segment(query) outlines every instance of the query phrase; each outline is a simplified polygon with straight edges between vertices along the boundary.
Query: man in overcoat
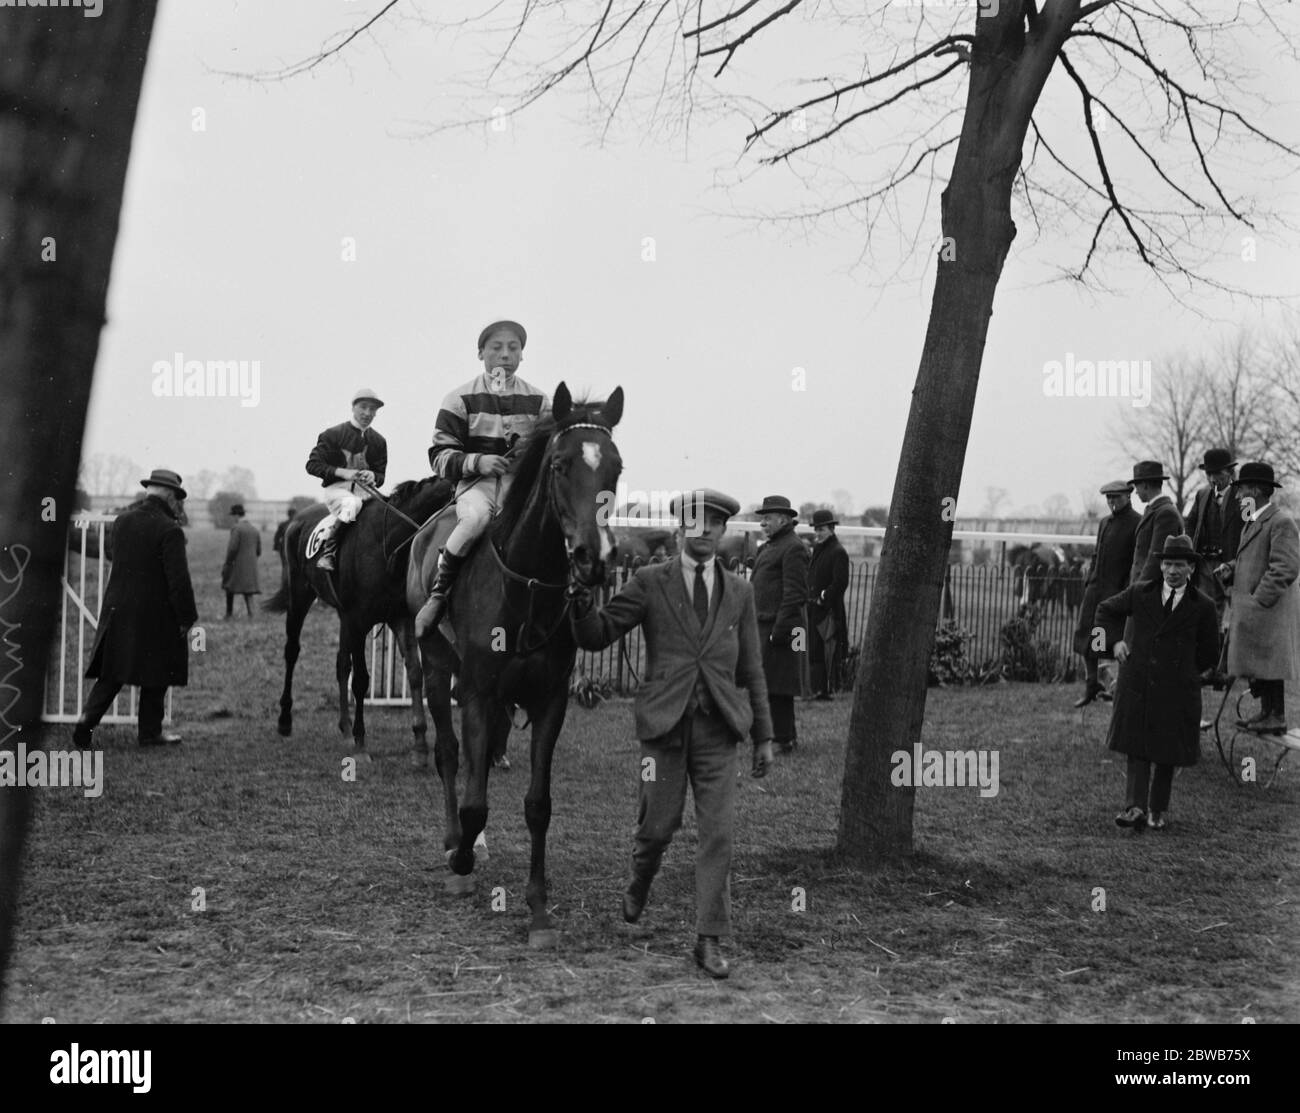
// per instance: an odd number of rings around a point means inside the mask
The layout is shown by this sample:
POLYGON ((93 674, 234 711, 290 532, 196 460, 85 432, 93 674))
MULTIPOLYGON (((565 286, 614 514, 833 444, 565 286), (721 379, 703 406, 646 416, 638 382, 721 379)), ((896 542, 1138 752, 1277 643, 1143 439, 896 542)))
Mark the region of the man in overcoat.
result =
POLYGON ((800 654, 807 649, 807 622, 804 612, 808 591, 808 553, 793 528, 798 513, 783 496, 768 496, 758 510, 763 531, 768 540, 758 552, 751 576, 775 741, 781 753, 793 753, 797 743, 794 700, 801 690, 800 654))
POLYGON ((261 554, 260 532, 245 520, 245 507, 237 503, 232 506, 230 512, 235 521, 230 533, 227 551, 222 571, 222 587, 226 595, 226 620, 232 617, 234 596, 241 593, 245 600, 248 617, 253 618, 252 595, 260 593, 257 561, 261 554))
POLYGON ((772 760, 772 728, 761 661, 753 592, 748 582, 720 567, 715 549, 739 503, 715 490, 701 489, 675 498, 672 512, 681 522, 679 554, 663 563, 644 565, 604 608, 594 608, 588 589, 573 587, 572 625, 577 645, 593 651, 605 647, 639 624, 645 631, 647 665, 635 698, 636 733, 641 745, 638 822, 629 883, 623 898, 623 917, 628 922, 638 921, 664 852, 682 821, 687 780, 694 794, 698 833, 696 864, 697 924, 696 962, 712 977, 725 978, 730 970, 718 940, 731 932, 729 877, 735 807, 736 745, 748 733, 754 742, 751 776, 764 777, 772 760))
POLYGON ((1127 755, 1126 806, 1115 821, 1121 827, 1165 829, 1175 768, 1195 764, 1199 757, 1201 702, 1200 673, 1213 664, 1217 651, 1217 628, 1214 604, 1190 583, 1198 558, 1189 536, 1180 535, 1167 540, 1159 554, 1161 579, 1139 581, 1099 604, 1095 614, 1120 665, 1108 740, 1109 749, 1127 755), (1127 619, 1132 641, 1113 640, 1122 620, 1127 619))
POLYGON ((1170 497, 1163 493, 1163 485, 1170 477, 1164 474, 1163 464, 1153 461, 1142 461, 1135 464, 1133 470, 1133 485, 1138 498, 1144 503, 1144 509, 1135 534, 1134 550, 1129 583, 1134 584, 1144 580, 1159 580, 1161 576, 1161 554, 1166 538, 1184 533, 1180 512, 1170 497))
POLYGON ((1132 566, 1136 532, 1140 516, 1131 506, 1132 483, 1128 481, 1112 481, 1100 488, 1111 513, 1099 523, 1096 547, 1085 584, 1074 641, 1074 650, 1084 657, 1086 672, 1085 692, 1073 706, 1079 708, 1106 694, 1098 675, 1100 652, 1094 648, 1096 627, 1095 614, 1097 603, 1127 588, 1132 566))
POLYGON ((188 684, 188 629, 198 619, 186 556, 186 539, 178 520, 186 493, 177 472, 157 468, 142 482, 148 497, 116 518, 112 533, 112 567, 101 608, 96 638, 86 676, 96 680, 73 732, 73 743, 84 749, 91 747, 93 732, 124 684, 139 685, 138 741, 143 747, 181 741, 179 735, 162 732, 167 687, 188 684))
POLYGON ((850 576, 850 557, 834 532, 838 523, 832 510, 818 509, 812 517, 815 545, 808 568, 810 637, 810 661, 811 683, 817 700, 831 701, 847 641, 847 621, 845 598, 850 576))
MULTIPOLYGON (((1212 448, 1205 452, 1200 469, 1206 472, 1207 484, 1196 492, 1186 518, 1186 532, 1191 536, 1200 558, 1197 581, 1197 588, 1215 602, 1221 633, 1226 629, 1227 590, 1213 569, 1235 557, 1244 524, 1239 497, 1233 483, 1237 464, 1225 448, 1212 448)), ((1216 681, 1216 669, 1206 675, 1206 681, 1216 681)))
POLYGON ((337 553, 337 532, 340 525, 355 521, 365 500, 372 497, 368 488, 383 487, 388 459, 386 439, 372 427, 378 411, 384 404, 373 389, 363 387, 353 392, 351 420, 328 428, 321 433, 305 464, 307 472, 322 482, 321 498, 329 507, 317 568, 333 572, 337 553))
POLYGON ((1238 725, 1263 733, 1286 733, 1284 681, 1300 678, 1300 536, 1294 517, 1271 500, 1275 489, 1280 487, 1269 464, 1257 462, 1244 464, 1235 483, 1250 519, 1244 526, 1235 558, 1221 566, 1218 575, 1231 584, 1227 671, 1230 675, 1248 678, 1261 706, 1258 713, 1238 725))

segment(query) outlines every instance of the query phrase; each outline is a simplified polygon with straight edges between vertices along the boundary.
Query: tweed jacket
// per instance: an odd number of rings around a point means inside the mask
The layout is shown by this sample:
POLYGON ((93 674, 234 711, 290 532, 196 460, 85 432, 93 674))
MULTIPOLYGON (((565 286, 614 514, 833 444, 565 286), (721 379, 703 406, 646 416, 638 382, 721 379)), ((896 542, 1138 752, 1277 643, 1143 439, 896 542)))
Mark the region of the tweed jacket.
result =
POLYGON ((702 630, 685 585, 680 556, 662 564, 644 566, 605 607, 573 615, 574 638, 583 649, 599 650, 640 624, 644 629, 647 651, 646 668, 635 697, 636 737, 646 742, 668 735, 683 717, 699 682, 705 687, 718 713, 738 739, 749 733, 756 743, 771 740, 773 731, 759 649, 753 594, 749 584, 714 561, 714 584, 708 620, 702 630))

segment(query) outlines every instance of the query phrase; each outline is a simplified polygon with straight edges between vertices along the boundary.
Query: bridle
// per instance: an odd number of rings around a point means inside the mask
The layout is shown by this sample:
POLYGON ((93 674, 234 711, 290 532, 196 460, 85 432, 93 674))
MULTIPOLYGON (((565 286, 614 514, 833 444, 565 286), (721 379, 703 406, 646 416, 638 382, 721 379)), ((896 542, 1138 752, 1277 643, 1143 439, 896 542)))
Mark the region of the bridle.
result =
MULTIPOLYGON (((552 639, 567 619, 572 600, 567 595, 556 622, 546 631, 540 641, 530 647, 526 642, 526 633, 532 627, 537 592, 566 592, 574 578, 575 566, 573 555, 565 538, 569 577, 562 583, 552 583, 520 574, 509 567, 494 538, 488 537, 487 541, 502 573, 507 581, 523 585, 528 593, 528 602, 524 621, 517 634, 515 651, 520 657, 537 651, 552 639)), ((552 457, 557 444, 564 435, 574 430, 589 429, 603 432, 612 439, 612 429, 606 425, 592 422, 574 422, 552 432, 546 451, 547 457, 552 457)), ((558 503, 557 488, 558 471, 555 460, 551 458, 547 467, 548 473, 545 496, 547 512, 559 521, 561 517, 558 503)))

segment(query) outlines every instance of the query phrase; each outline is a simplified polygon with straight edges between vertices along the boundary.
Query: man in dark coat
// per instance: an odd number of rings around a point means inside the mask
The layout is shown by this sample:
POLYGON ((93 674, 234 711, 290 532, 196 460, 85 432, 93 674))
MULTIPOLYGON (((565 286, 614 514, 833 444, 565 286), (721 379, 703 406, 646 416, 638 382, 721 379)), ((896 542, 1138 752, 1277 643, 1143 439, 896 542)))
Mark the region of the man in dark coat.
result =
POLYGON ((1140 461, 1133 466, 1133 485, 1138 498, 1144 503, 1144 510, 1136 531, 1132 564, 1129 583, 1135 584, 1144 580, 1161 580, 1161 554, 1166 538, 1184 533, 1180 512, 1170 497, 1163 493, 1163 483, 1170 478, 1164 474, 1163 464, 1153 461, 1140 461))
POLYGON ((222 587, 226 595, 226 619, 232 618, 234 596, 241 593, 245 600, 248 617, 253 618, 252 595, 260 593, 257 561, 261 554, 260 532, 245 520, 245 507, 237 503, 232 506, 230 512, 235 521, 231 531, 222 572, 222 587))
POLYGON ((717 544, 740 505, 733 498, 711 489, 698 489, 674 500, 673 512, 682 523, 678 555, 663 563, 644 566, 605 608, 593 609, 590 591, 576 589, 572 613, 574 638, 583 649, 603 649, 640 624, 647 640, 647 666, 635 700, 636 733, 641 743, 638 824, 629 885, 623 899, 623 916, 629 923, 639 920, 663 854, 681 823, 688 780, 694 793, 698 834, 696 862, 697 926, 696 962, 711 976, 722 979, 730 972, 717 940, 731 931, 729 876, 736 797, 737 743, 748 733, 754 742, 751 776, 764 777, 772 760, 772 731, 760 655, 753 590, 743 579, 718 567, 717 544))
POLYGON ((1127 755, 1126 807, 1115 823, 1141 831, 1145 826, 1165 828, 1175 766, 1193 766, 1199 758, 1201 703, 1200 673, 1213 664, 1219 648, 1214 604, 1190 582, 1198 559, 1190 538, 1182 534, 1167 541, 1159 554, 1162 580, 1138 582, 1098 604, 1096 614, 1110 644, 1121 622, 1127 618, 1133 641, 1114 640, 1112 651, 1120 666, 1108 739, 1109 749, 1127 755))
POLYGON ((149 478, 141 481, 149 497, 116 518, 112 534, 112 568, 99 616, 97 636, 86 675, 97 680, 90 692, 80 722, 74 727, 73 742, 82 749, 90 748, 93 732, 124 684, 140 686, 138 737, 141 746, 180 742, 180 735, 162 733, 166 688, 186 685, 188 677, 187 631, 198 618, 186 557, 186 538, 177 520, 186 494, 178 473, 156 468, 149 478))
POLYGON ((386 441, 372 426, 378 409, 385 405, 373 389, 362 387, 353 392, 351 420, 322 431, 306 463, 307 473, 320 480, 324 489, 320 497, 331 509, 326 518, 317 568, 333 572, 337 548, 337 532, 339 525, 354 522, 364 501, 371 497, 370 489, 384 485, 388 457, 386 441))
POLYGON ((804 610, 808 592, 808 552, 793 529, 797 514, 786 497, 768 496, 758 510, 763 531, 768 540, 757 553, 751 578, 775 741, 781 753, 791 753, 798 742, 793 699, 801 690, 800 654, 807 649, 807 626, 804 610))
MULTIPOLYGON (((1244 523, 1239 495, 1234 484, 1236 463, 1227 449, 1213 448, 1205 452, 1200 468, 1206 472, 1208 484, 1196 492, 1186 518, 1186 528, 1200 557, 1197 581, 1197 589, 1215 602, 1221 634, 1221 649, 1228 595, 1225 586, 1213 572, 1216 567, 1235 558, 1244 523)), ((1203 680, 1223 682, 1211 669, 1203 680)))
POLYGON ((812 519, 815 546, 809 564, 810 669, 812 686, 818 700, 831 701, 847 641, 847 621, 845 598, 850 576, 850 557, 835 533, 837 521, 832 511, 822 509, 814 512, 812 519))
POLYGON ((1073 705, 1078 708, 1089 704, 1100 695, 1107 698, 1098 676, 1100 654, 1096 646, 1095 610, 1100 601, 1118 593, 1128 586, 1133 559, 1135 536, 1140 516, 1131 506, 1132 484, 1128 481, 1113 481, 1100 488, 1111 513, 1099 523, 1096 547, 1087 578, 1074 639, 1074 648, 1085 660, 1086 682, 1084 695, 1073 705))

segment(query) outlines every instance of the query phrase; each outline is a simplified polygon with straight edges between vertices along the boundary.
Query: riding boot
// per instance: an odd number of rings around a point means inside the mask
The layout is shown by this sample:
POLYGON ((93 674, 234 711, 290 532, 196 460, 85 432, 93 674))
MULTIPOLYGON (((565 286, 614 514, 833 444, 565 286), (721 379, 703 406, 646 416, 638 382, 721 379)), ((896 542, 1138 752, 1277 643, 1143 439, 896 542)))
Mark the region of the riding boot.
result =
POLYGON ((438 567, 429 598, 417 614, 415 622, 415 633, 417 638, 422 638, 441 622, 446 606, 449 593, 457 578, 466 557, 443 549, 440 553, 438 567))
POLYGON ((329 517, 330 524, 322 538, 321 550, 317 558, 317 567, 323 571, 331 572, 335 570, 335 558, 337 554, 337 542, 336 537, 340 520, 332 513, 329 517))

